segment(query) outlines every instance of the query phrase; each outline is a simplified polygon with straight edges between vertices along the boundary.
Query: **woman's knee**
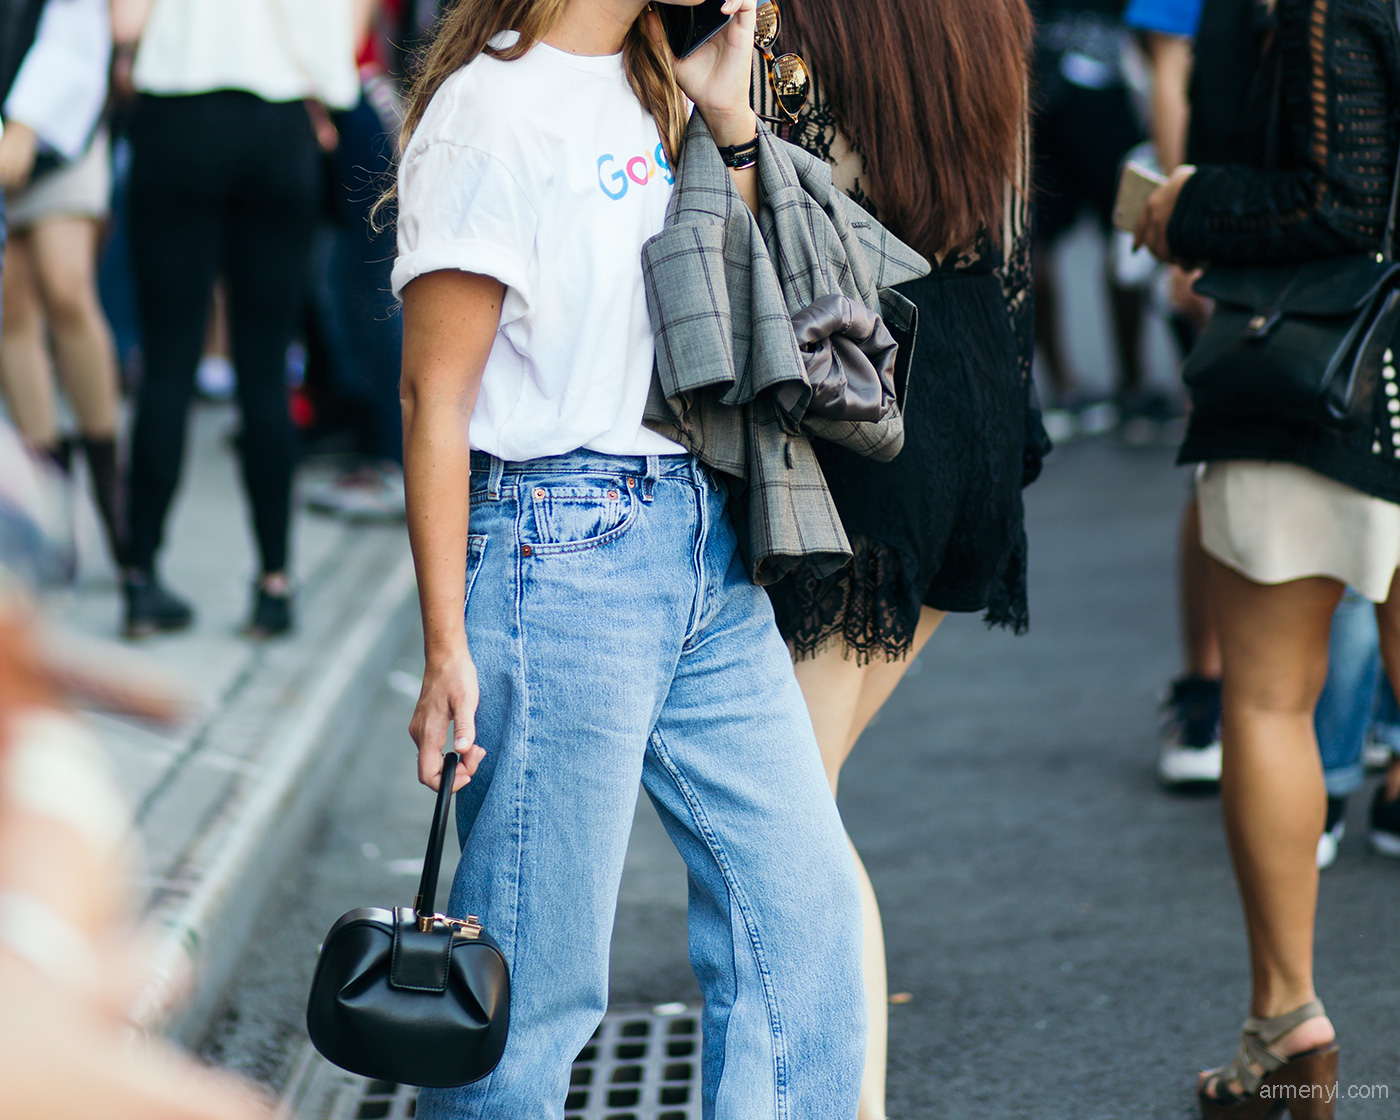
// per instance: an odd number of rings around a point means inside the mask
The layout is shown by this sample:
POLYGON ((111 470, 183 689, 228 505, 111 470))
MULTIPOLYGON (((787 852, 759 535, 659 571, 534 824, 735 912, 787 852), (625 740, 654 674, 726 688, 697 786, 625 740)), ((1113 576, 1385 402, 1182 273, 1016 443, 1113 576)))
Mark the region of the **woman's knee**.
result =
POLYGON ((40 266, 40 285, 44 314, 55 331, 70 331, 86 329, 101 323, 102 312, 97 294, 95 277, 91 269, 69 261, 47 261, 40 266))

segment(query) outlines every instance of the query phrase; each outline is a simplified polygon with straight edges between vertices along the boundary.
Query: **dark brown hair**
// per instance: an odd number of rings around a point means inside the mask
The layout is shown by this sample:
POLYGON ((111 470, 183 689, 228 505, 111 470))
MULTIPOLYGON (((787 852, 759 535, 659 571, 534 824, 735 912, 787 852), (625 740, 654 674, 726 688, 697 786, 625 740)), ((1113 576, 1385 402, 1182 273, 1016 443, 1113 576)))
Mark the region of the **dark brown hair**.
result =
POLYGON ((1029 56, 1033 25, 1025 0, 780 0, 786 48, 803 54, 843 133, 864 158, 881 218, 897 235, 929 257, 967 245, 983 227, 999 242, 1010 183, 1018 182, 1025 151, 1029 56))

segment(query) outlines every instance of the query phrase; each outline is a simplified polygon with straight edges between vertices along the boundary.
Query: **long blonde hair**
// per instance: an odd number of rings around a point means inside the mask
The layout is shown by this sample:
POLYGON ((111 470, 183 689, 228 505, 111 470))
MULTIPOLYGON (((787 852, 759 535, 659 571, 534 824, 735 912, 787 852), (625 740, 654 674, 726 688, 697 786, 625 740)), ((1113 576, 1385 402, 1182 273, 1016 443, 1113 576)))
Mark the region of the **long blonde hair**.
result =
MULTIPOLYGON (((453 73, 482 54, 506 61, 519 60, 552 30, 570 0, 457 0, 440 18, 430 43, 414 70, 402 132, 404 145, 417 126, 434 94, 453 73), (518 32, 519 39, 506 48, 491 47, 490 40, 506 29, 518 32)), ((652 114, 673 167, 679 155, 688 118, 686 100, 676 82, 669 56, 657 51, 645 35, 640 17, 628 32, 622 52, 628 81, 640 102, 652 114)))

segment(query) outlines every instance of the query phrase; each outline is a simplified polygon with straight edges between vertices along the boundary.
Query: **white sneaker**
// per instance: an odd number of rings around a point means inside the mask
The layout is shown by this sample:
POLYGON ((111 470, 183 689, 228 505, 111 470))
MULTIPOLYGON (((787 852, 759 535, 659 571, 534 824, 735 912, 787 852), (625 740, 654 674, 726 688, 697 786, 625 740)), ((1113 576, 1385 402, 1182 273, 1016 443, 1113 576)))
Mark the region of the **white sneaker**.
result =
POLYGON ((222 355, 206 354, 201 358, 196 371, 196 384, 201 395, 214 400, 224 401, 233 399, 236 388, 236 371, 230 359, 222 355))
POLYGON ((1218 783, 1221 775, 1222 759, 1221 745, 1218 741, 1208 745, 1199 747, 1169 741, 1163 743, 1160 750, 1157 769, 1158 778, 1164 785, 1171 786, 1200 783, 1218 783))
POLYGON ((1336 860, 1340 844, 1345 834, 1345 821, 1346 797, 1328 797, 1327 802, 1327 815, 1324 829, 1318 841, 1316 853, 1316 863, 1320 871, 1330 867, 1336 860))
POLYGON ((1157 770, 1159 780, 1166 787, 1219 783, 1222 761, 1220 737, 1220 682, 1187 675, 1174 681, 1163 703, 1164 718, 1157 770))
POLYGON ((1364 766, 1367 771, 1378 771, 1385 770, 1390 764, 1392 750, 1390 746, 1375 739, 1368 738, 1364 748, 1363 757, 1364 766))
POLYGON ((337 515, 353 521, 385 521, 402 520, 407 516, 402 473, 395 467, 385 465, 377 467, 364 467, 311 489, 307 495, 307 505, 317 511, 337 515))

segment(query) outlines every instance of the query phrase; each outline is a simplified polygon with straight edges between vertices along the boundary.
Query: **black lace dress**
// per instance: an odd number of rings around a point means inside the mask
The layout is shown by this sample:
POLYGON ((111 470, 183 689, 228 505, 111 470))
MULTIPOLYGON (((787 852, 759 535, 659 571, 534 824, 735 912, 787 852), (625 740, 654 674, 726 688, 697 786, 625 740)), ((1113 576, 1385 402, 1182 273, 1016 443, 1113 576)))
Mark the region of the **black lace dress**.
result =
MULTIPOLYGON (((1049 449, 1030 381, 1033 332, 1027 183, 1008 184, 1003 254, 985 234, 969 250, 946 255, 929 276, 899 288, 919 308, 918 339, 910 372, 904 448, 894 462, 880 463, 822 444, 817 452, 855 553, 850 565, 825 579, 798 570, 769 588, 780 628, 801 660, 837 642, 858 661, 898 659, 908 654, 922 606, 953 612, 984 612, 987 623, 1023 632, 1027 625, 1027 547, 1021 489, 1039 474, 1041 458, 1049 449)), ((878 217, 861 157, 844 138, 817 90, 797 125, 778 129, 782 136, 831 162, 835 183, 878 217)), ((763 96, 758 111, 770 117, 776 114, 763 96)))

